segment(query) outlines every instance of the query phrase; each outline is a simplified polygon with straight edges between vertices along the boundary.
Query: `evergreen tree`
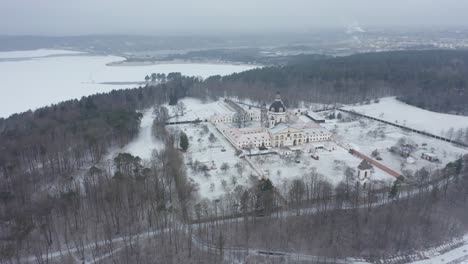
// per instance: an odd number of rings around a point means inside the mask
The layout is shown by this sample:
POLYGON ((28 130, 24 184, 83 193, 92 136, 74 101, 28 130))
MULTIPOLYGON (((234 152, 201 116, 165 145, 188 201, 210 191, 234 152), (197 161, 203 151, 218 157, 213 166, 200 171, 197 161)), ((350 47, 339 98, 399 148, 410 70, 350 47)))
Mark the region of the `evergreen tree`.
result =
POLYGON ((389 194, 389 198, 394 199, 392 198, 397 198, 399 191, 400 183, 398 179, 394 181, 391 189, 389 194))
POLYGON ((156 73, 152 73, 151 76, 151 82, 154 83, 156 82, 157 78, 157 77, 156 73))
POLYGON ((267 215, 272 212, 274 201, 274 187, 272 183, 269 179, 265 178, 262 178, 259 183, 257 187, 257 191, 256 194, 257 198, 256 205, 256 211, 258 215, 267 215))
POLYGON ((189 141, 187 135, 183 132, 181 132, 180 135, 180 146, 183 151, 186 151, 188 149, 189 145, 189 141))

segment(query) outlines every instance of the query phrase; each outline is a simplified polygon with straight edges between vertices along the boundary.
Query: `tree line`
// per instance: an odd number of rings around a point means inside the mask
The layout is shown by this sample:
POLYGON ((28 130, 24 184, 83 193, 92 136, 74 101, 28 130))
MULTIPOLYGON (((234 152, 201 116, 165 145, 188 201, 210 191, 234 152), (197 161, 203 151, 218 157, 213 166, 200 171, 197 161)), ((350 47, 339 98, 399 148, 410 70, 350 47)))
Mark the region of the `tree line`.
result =
POLYGON ((287 66, 265 67, 225 76, 212 76, 199 86, 195 87, 192 94, 202 97, 221 97, 225 95, 253 99, 259 102, 269 101, 273 99, 276 92, 280 91, 286 103, 292 106, 305 102, 311 102, 331 104, 338 103, 354 103, 385 96, 396 96, 404 102, 423 108, 435 111, 468 115, 468 85, 468 51, 462 50, 428 50, 424 51, 399 51, 358 54, 342 57, 319 59, 305 55, 290 61, 287 66))

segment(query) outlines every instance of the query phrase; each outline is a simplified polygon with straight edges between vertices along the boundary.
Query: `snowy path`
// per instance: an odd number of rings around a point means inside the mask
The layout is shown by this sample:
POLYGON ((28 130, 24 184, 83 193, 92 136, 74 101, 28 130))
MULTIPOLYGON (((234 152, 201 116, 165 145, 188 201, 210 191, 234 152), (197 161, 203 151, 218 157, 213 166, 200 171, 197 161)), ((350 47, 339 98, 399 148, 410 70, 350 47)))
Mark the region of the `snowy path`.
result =
MULTIPOLYGON (((73 254, 83 250, 91 250, 98 246, 102 246, 127 240, 131 240, 135 243, 148 238, 162 234, 164 232, 169 232, 168 228, 164 229, 141 233, 136 235, 119 237, 111 240, 106 240, 90 243, 81 248, 75 247, 43 255, 39 258, 51 260, 52 259, 65 256, 68 254, 72 256, 75 260, 80 261, 84 264, 91 264, 96 263, 122 250, 124 247, 119 247, 110 252, 94 258, 92 261, 80 260, 73 254)), ((239 253, 248 255, 249 256, 259 256, 277 258, 286 258, 290 260, 303 261, 322 261, 336 263, 350 263, 371 264, 361 259, 352 258, 340 259, 311 255, 297 253, 285 251, 276 251, 254 248, 224 247, 223 251, 233 254, 239 253)), ((193 244, 202 250, 215 253, 219 252, 219 246, 201 241, 196 235, 189 231, 189 225, 182 225, 176 229, 182 231, 186 234, 191 235, 193 244)), ((34 256, 21 259, 21 263, 30 263, 35 262, 39 259, 34 256)), ((197 228, 195 224, 193 224, 195 231, 197 228)))
MULTIPOLYGON (((149 238, 160 234, 164 232, 170 231, 168 228, 160 230, 149 231, 134 235, 124 236, 119 237, 109 240, 105 240, 93 242, 87 244, 82 247, 64 248, 61 250, 44 254, 39 257, 41 259, 51 259, 64 256, 68 254, 72 254, 76 253, 81 250, 88 250, 93 249, 100 246, 104 246, 113 243, 122 242, 126 240, 130 240, 130 239, 138 241, 140 239, 149 238)), ((22 258, 20 263, 27 263, 36 262, 39 258, 35 256, 29 256, 31 257, 22 258)), ((87 264, 93 262, 83 262, 87 264)))
POLYGON ((435 248, 422 252, 422 253, 431 257, 429 259, 417 261, 413 262, 413 264, 431 264, 438 263, 457 264, 468 263, 468 235, 465 235, 462 239, 462 245, 455 248, 447 251, 446 247, 451 245, 449 244, 445 244, 435 248))

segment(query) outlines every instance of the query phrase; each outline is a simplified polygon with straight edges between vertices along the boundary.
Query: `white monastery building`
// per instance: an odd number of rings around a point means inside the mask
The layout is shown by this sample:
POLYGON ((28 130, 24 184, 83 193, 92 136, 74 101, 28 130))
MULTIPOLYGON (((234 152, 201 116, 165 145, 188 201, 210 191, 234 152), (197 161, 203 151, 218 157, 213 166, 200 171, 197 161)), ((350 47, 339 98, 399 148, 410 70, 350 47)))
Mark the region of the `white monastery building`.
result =
POLYGON ((282 101, 278 92, 275 99, 267 109, 265 103, 260 111, 247 109, 242 113, 235 112, 222 115, 215 115, 210 118, 210 122, 214 124, 225 136, 233 145, 240 149, 259 147, 270 147, 279 148, 297 146, 310 143, 330 140, 332 133, 320 126, 318 122, 315 122, 307 116, 307 112, 299 109, 288 111, 282 101), (260 125, 256 127, 240 128, 234 128, 227 123, 239 122, 240 115, 246 121, 260 121, 260 125))

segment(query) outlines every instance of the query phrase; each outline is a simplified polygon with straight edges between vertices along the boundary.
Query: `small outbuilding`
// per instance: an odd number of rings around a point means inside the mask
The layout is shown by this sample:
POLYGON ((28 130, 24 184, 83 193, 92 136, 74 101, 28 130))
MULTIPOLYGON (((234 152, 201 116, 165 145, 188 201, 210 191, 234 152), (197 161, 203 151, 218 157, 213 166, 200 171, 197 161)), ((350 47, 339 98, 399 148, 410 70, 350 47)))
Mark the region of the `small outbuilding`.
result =
POLYGON ((432 162, 435 162, 439 160, 437 156, 438 155, 436 155, 432 153, 424 152, 426 153, 422 153, 421 158, 432 162))

